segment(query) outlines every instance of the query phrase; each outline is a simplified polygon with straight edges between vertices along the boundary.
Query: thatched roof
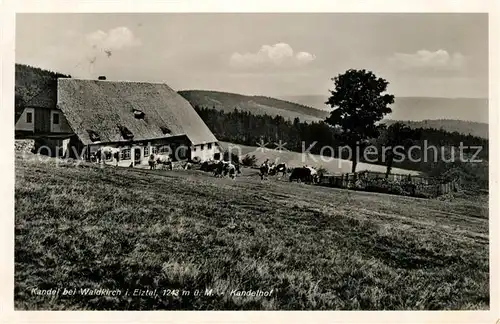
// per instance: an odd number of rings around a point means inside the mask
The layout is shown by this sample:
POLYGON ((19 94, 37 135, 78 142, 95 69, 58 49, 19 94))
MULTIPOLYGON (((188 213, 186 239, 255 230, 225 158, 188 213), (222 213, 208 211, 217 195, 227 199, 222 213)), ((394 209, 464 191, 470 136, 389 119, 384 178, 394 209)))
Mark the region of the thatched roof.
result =
POLYGON ((194 145, 218 141, 190 104, 167 85, 162 83, 127 82, 73 79, 58 79, 58 106, 63 112, 70 126, 84 144, 90 144, 98 138, 102 142, 113 142, 130 140, 130 132, 134 141, 161 138, 167 136, 186 135, 194 145), (137 118, 137 111, 143 112, 142 118, 137 118))

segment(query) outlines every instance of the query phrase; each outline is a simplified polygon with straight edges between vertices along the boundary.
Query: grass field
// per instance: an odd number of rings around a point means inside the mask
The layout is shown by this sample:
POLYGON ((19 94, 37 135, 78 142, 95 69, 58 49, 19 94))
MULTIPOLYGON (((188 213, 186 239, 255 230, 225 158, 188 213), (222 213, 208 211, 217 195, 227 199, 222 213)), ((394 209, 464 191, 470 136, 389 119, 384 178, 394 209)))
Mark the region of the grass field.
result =
POLYGON ((17 309, 255 309, 330 309, 334 310, 431 309, 489 309, 488 238, 488 218, 487 197, 441 201, 341 190, 275 180, 262 181, 249 170, 235 180, 215 178, 199 171, 152 171, 65 164, 55 167, 53 160, 43 163, 17 157, 15 193, 15 305, 17 309), (78 289, 82 288, 135 289, 158 289, 159 294, 152 296, 40 296, 32 294, 32 288, 46 289, 53 288, 78 289), (244 297, 231 295, 233 289, 272 291, 271 296, 244 297), (163 296, 164 291, 178 289, 191 295, 163 296), (206 288, 214 293, 205 295, 206 288))

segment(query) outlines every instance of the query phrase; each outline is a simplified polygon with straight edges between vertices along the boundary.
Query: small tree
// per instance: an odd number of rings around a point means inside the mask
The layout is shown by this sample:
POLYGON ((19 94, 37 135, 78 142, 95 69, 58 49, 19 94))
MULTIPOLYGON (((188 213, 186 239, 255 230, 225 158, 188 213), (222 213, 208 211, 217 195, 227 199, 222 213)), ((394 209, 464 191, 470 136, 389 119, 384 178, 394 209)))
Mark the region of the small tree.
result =
POLYGON ((358 151, 359 146, 367 140, 378 136, 379 132, 377 122, 382 120, 385 115, 393 111, 387 106, 394 103, 394 96, 389 94, 382 94, 387 90, 388 82, 382 78, 377 78, 371 71, 350 69, 332 79, 335 85, 335 89, 330 91, 331 95, 326 103, 331 106, 333 110, 325 122, 333 126, 341 129, 338 139, 350 148, 352 152, 352 172, 354 173, 359 160, 358 151))
POLYGON ((255 155, 251 155, 251 157, 248 153, 241 161, 244 166, 252 167, 252 166, 256 165, 257 159, 255 155))
POLYGON ((398 146, 403 148, 406 153, 409 148, 413 143, 415 138, 415 135, 412 129, 403 123, 397 122, 385 128, 381 135, 381 143, 383 147, 383 151, 385 154, 386 164, 387 168, 385 177, 388 178, 393 164, 395 152, 398 146))

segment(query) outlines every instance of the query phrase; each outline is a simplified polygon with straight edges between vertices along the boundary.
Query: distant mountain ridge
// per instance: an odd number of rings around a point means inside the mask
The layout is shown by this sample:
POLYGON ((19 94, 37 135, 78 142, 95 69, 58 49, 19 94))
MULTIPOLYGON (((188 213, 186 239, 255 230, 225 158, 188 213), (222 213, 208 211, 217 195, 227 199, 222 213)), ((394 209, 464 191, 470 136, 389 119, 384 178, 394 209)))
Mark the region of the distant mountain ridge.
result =
POLYGON ((187 90, 177 92, 192 104, 191 105, 200 107, 213 108, 227 112, 231 112, 235 109, 248 112, 257 115, 262 115, 266 114, 272 116, 279 115, 285 118, 292 120, 297 117, 303 121, 318 121, 323 120, 328 116, 328 112, 292 102, 263 96, 250 96, 239 94, 215 91, 199 90, 187 90))
MULTIPOLYGON (((388 116, 389 119, 418 121, 427 120, 443 120, 447 119, 469 121, 483 123, 488 123, 488 98, 449 98, 427 97, 395 97, 395 103, 392 105, 393 113, 388 116)), ((302 95, 300 96, 286 96, 279 98, 322 110, 328 111, 330 107, 325 104, 327 100, 327 95, 302 95)))

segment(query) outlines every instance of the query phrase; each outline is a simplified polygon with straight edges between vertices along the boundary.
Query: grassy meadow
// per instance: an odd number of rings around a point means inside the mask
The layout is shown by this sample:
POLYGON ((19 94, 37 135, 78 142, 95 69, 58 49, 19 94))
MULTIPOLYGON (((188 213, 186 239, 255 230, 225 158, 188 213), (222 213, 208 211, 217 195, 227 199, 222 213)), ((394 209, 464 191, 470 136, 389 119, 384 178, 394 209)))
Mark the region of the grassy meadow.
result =
POLYGON ((63 163, 56 166, 54 160, 39 162, 30 155, 24 158, 16 157, 15 216, 15 309, 52 310, 144 310, 167 309, 204 310, 394 310, 489 309, 488 236, 488 196, 470 199, 431 200, 327 188, 273 179, 262 181, 247 168, 237 180, 217 178, 197 170, 153 171, 63 163), (95 296, 73 295, 41 296, 31 293, 33 289, 64 289, 97 288, 126 290, 143 289, 158 290, 159 294, 152 296, 95 296), (232 290, 273 290, 270 296, 234 296, 232 290), (191 294, 162 294, 167 291, 187 291, 191 294))

